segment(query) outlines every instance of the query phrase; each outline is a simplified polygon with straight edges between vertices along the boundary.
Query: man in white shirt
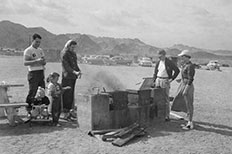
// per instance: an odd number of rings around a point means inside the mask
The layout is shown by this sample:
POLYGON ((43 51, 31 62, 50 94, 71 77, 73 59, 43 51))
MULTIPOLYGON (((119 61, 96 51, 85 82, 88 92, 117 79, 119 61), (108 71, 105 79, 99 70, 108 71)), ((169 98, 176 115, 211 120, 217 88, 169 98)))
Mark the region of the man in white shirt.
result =
POLYGON ((170 117, 170 104, 169 97, 170 83, 178 76, 179 72, 180 72, 178 68, 172 61, 167 58, 166 59, 166 54, 165 50, 162 49, 158 51, 159 60, 156 65, 155 68, 154 74, 153 78, 155 83, 155 86, 161 88, 165 88, 166 92, 166 108, 165 121, 169 121, 170 120, 169 115, 170 117))
POLYGON ((43 50, 40 48, 39 48, 41 41, 42 37, 38 34, 35 34, 31 37, 33 38, 31 46, 28 47, 24 52, 24 65, 28 67, 28 75, 29 91, 26 101, 28 104, 28 111, 30 111, 31 107, 32 102, 33 104, 34 97, 39 86, 43 88, 45 88, 44 73, 44 71, 46 63, 44 56, 45 56, 43 50))

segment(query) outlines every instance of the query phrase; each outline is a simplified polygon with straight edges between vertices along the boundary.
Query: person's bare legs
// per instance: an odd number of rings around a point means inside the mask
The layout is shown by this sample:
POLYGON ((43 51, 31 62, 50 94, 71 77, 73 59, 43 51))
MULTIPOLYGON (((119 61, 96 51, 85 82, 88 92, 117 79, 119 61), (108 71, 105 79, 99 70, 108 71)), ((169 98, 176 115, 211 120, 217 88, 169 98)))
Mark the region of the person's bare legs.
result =
POLYGON ((193 115, 193 103, 189 102, 188 96, 186 95, 184 95, 184 99, 186 104, 187 114, 187 118, 188 122, 186 126, 184 127, 187 129, 192 129, 193 127, 193 121, 192 123, 193 115))

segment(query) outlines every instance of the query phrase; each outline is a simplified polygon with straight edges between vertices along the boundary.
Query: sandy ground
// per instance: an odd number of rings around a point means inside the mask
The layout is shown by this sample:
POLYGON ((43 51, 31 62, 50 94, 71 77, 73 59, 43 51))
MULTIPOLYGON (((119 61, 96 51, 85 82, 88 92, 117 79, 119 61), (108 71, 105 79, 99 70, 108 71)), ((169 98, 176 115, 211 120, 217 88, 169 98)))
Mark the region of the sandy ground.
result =
MULTIPOLYGON (((232 120, 231 116, 232 110, 231 96, 232 88, 232 68, 222 68, 222 72, 201 70, 197 70, 195 81, 195 113, 194 115, 195 129, 188 131, 183 131, 180 126, 185 121, 173 120, 167 122, 156 120, 152 122, 147 129, 148 135, 143 137, 137 138, 125 146, 121 147, 116 147, 109 143, 100 141, 87 135, 88 130, 84 130, 77 127, 77 123, 61 121, 62 127, 55 127, 39 124, 35 124, 31 127, 27 124, 19 125, 15 127, 10 127, 5 119, 0 119, 0 153, 3 154, 88 154, 129 154, 127 153, 139 154, 143 153, 147 154, 151 154, 155 153, 164 154, 168 153, 173 154, 227 154, 232 153, 232 120)), ((102 71, 115 80, 120 88, 134 89, 138 88, 137 83, 141 81, 142 77, 147 77, 151 76, 153 72, 153 68, 132 67, 106 66, 81 65, 83 73, 82 79, 77 82, 76 89, 76 95, 89 92, 91 86, 95 86, 101 82, 96 80, 96 77, 99 77, 98 71, 102 71)), ((14 77, 5 81, 19 82, 25 84, 25 89, 27 89, 27 83, 25 79, 26 70, 19 71, 14 77)), ((26 96, 27 90, 17 89, 18 88, 9 90, 16 100, 21 100, 26 96)), ((52 71, 60 68, 60 64, 54 63, 47 66, 46 74, 52 71)), ((178 83, 172 82, 171 95, 174 96, 178 83)), ((25 115, 22 108, 20 114, 25 115)), ((5 77, 0 77, 1 80, 5 77)), ((106 87, 109 89, 113 87, 106 87)))

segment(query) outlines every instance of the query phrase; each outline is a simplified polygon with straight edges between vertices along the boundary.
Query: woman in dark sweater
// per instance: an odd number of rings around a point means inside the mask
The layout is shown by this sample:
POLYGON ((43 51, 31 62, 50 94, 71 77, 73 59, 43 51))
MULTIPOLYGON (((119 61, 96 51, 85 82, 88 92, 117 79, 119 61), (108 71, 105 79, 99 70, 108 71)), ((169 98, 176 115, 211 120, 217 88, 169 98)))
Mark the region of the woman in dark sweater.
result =
POLYGON ((69 119, 71 119, 70 109, 71 111, 74 107, 74 95, 76 79, 80 77, 81 76, 81 72, 79 67, 78 66, 77 61, 77 57, 75 52, 75 48, 77 44, 75 41, 71 40, 69 40, 65 45, 63 50, 61 52, 62 71, 62 87, 67 87, 67 86, 71 87, 71 89, 67 91, 64 92, 63 97, 63 111, 65 114, 64 118, 68 120, 69 119))

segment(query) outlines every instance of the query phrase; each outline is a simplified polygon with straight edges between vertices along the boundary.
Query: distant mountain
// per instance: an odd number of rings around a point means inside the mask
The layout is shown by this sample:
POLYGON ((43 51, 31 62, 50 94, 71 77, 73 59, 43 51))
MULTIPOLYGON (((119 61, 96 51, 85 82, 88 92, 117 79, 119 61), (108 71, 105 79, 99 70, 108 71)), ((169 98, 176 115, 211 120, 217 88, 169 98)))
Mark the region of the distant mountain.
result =
POLYGON ((136 54, 141 55, 149 55, 156 54, 156 52, 159 48, 146 44, 138 39, 123 38, 121 39, 117 38, 103 37, 96 37, 92 35, 80 34, 81 33, 68 34, 56 35, 52 33, 41 27, 29 28, 19 24, 14 23, 10 21, 0 21, 0 47, 24 49, 30 44, 32 33, 39 33, 42 37, 41 48, 46 49, 61 50, 64 46, 65 42, 66 42, 70 39, 76 40, 78 44, 77 49, 78 53, 83 54, 128 54, 132 55, 136 54))
POLYGON ((209 60, 219 60, 220 63, 225 64, 230 64, 228 65, 232 66, 232 51, 224 50, 216 50, 202 49, 181 44, 175 44, 175 45, 171 47, 166 49, 167 53, 169 53, 171 56, 172 54, 176 55, 178 54, 183 50, 189 50, 191 54, 193 61, 199 63, 203 64, 208 63, 209 60), (170 54, 169 50, 171 50, 171 54, 170 54))
POLYGON ((169 47, 173 49, 177 49, 181 51, 184 50, 188 50, 194 53, 194 52, 198 52, 202 54, 200 55, 204 54, 200 52, 207 52, 206 55, 210 56, 210 55, 209 53, 217 55, 222 55, 226 56, 227 55, 231 55, 232 57, 232 51, 228 50, 214 50, 204 49, 193 47, 188 46, 186 45, 181 44, 177 44, 173 45, 172 47, 169 47))
POLYGON ((49 32, 43 28, 42 27, 28 28, 22 25, 18 24, 8 21, 1 21, 0 24, 0 46, 2 47, 13 48, 24 49, 29 46, 31 39, 31 38, 34 33, 38 33, 43 37, 41 47, 47 49, 61 49, 64 45, 65 42, 69 39, 68 36, 62 35, 56 35, 49 32))
POLYGON ((79 47, 79 51, 80 53, 107 54, 120 54, 139 55, 149 55, 156 54, 156 52, 159 48, 145 44, 145 43, 138 39, 122 38, 101 37, 98 37, 91 35, 82 34, 76 33, 78 34, 68 34, 72 39, 77 40, 79 47))
POLYGON ((28 40, 29 33, 28 35, 28 30, 25 26, 18 24, 13 23, 9 21, 3 21, 1 22, 0 23, 0 45, 1 47, 16 48, 24 48, 29 45, 28 41, 29 39, 28 40))
POLYGON ((228 50, 211 50, 211 53, 213 53, 217 55, 226 55, 224 56, 230 55, 231 56, 232 55, 232 51, 228 50))
MULTIPOLYGON (((160 48, 153 46, 147 44, 136 38, 135 39, 127 38, 98 37, 91 35, 77 33, 56 35, 52 33, 41 27, 28 28, 22 25, 8 21, 0 21, 0 47, 5 48, 13 48, 24 49, 30 45, 31 38, 34 33, 39 33, 42 37, 42 41, 41 46, 44 50, 49 49, 55 52, 57 52, 63 49, 64 45, 69 39, 73 39, 77 41, 78 45, 77 46, 77 52, 82 55, 85 54, 109 54, 113 55, 122 54, 127 55, 150 56, 156 56, 157 50, 161 49, 160 48)), ((187 49, 191 51, 194 58, 223 59, 232 59, 232 51, 224 50, 214 50, 202 49, 181 44, 176 44, 171 47, 165 49, 168 56, 175 56, 181 52, 182 50, 187 49)), ((58 52, 56 57, 60 57, 58 52)))

